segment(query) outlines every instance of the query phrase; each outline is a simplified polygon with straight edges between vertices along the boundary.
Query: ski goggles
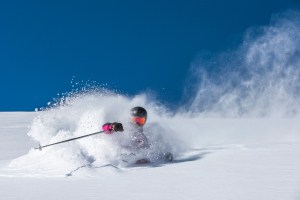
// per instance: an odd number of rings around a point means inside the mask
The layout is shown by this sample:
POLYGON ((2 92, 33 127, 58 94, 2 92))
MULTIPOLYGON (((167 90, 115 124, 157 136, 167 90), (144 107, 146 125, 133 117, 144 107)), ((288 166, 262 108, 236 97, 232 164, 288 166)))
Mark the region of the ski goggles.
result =
POLYGON ((144 117, 133 117, 132 116, 131 121, 141 126, 143 126, 146 122, 146 118, 144 117))

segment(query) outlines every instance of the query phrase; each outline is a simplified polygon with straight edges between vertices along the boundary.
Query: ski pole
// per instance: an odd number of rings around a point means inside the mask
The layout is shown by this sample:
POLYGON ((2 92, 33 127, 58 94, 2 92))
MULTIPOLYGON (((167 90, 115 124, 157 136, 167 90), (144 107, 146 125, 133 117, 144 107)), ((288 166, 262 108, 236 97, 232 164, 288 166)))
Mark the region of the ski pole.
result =
POLYGON ((35 149, 35 150, 39 149, 41 152, 42 148, 43 148, 51 146, 58 144, 59 144, 71 141, 78 139, 84 138, 87 137, 98 134, 105 132, 106 131, 101 131, 97 132, 81 136, 73 138, 72 138, 58 142, 42 146, 39 144, 39 147, 33 149, 35 149))

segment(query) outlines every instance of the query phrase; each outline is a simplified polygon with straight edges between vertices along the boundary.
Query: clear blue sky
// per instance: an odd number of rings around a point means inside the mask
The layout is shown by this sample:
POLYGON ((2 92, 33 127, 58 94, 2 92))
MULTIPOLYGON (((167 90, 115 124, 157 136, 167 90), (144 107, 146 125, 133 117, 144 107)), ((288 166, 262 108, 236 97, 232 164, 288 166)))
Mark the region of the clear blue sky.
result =
POLYGON ((213 53, 221 52, 225 49, 232 48, 241 42, 244 31, 250 27, 268 24, 272 14, 291 8, 298 9, 300 5, 299 0, 213 0, 161 1, 140 0, 132 1, 116 0, 104 1, 99 0, 69 1, 62 0, 40 1, 13 1, 0 1, 0 80, 1 88, 0 111, 27 110, 31 111, 38 107, 42 107, 59 93, 71 90, 71 80, 74 75, 77 81, 95 81, 100 84, 107 84, 112 88, 131 95, 147 90, 154 91, 160 100, 174 105, 180 102, 188 74, 190 64, 199 52, 207 51, 213 53))

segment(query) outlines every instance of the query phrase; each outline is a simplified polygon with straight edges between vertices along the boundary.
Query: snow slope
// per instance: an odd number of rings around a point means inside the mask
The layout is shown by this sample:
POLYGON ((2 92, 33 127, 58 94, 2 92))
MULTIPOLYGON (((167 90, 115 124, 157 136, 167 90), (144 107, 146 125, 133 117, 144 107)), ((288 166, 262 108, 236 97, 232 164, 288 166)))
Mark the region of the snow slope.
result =
MULTIPOLYGON (((0 113, 1 163, 0 177, 1 199, 118 199, 122 198, 129 199, 270 199, 274 200, 291 199, 299 199, 300 189, 300 149, 299 140, 277 140, 276 142, 272 139, 263 141, 259 140, 240 139, 233 143, 222 141, 218 144, 208 145, 211 141, 208 134, 210 128, 212 132, 217 130, 216 126, 220 124, 219 128, 227 128, 231 133, 224 138, 235 134, 233 130, 238 131, 239 127, 232 127, 235 124, 249 125, 248 129, 244 134, 268 130, 265 128, 261 131, 259 127, 273 127, 274 123, 270 120, 242 120, 242 124, 237 120, 210 119, 197 123, 196 120, 184 121, 190 127, 205 140, 197 145, 192 144, 191 148, 177 157, 175 162, 171 164, 152 166, 131 167, 118 169, 111 166, 101 165, 88 168, 84 167, 73 172, 71 176, 64 176, 73 170, 77 169, 73 166, 67 170, 65 165, 55 165, 55 169, 51 169, 52 163, 56 158, 50 157, 39 160, 32 160, 32 166, 45 161, 51 166, 44 170, 44 174, 35 173, 26 168, 12 169, 7 168, 7 162, 21 155, 26 155, 30 148, 30 138, 26 136, 27 127, 36 113, 0 113), (56 169, 60 167, 64 170, 56 169)), ((299 130, 299 126, 296 122, 283 120, 279 126, 285 126, 286 130, 281 133, 286 134, 290 127, 299 130)), ((170 124, 181 123, 183 119, 175 118, 164 121, 170 124)), ((67 152, 68 146, 61 147, 67 152)), ((92 140, 99 141, 97 137, 92 140)), ((59 147, 50 147, 54 149, 59 147)), ((36 151, 37 154, 42 152, 36 151)))

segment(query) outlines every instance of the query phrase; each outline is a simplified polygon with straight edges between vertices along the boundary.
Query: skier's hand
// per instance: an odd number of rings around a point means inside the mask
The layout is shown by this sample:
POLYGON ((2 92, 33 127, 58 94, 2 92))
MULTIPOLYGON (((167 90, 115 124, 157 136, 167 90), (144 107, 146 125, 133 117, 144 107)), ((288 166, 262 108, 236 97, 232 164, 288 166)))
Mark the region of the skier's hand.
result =
POLYGON ((115 122, 113 123, 112 124, 112 130, 116 132, 120 132, 118 131, 123 132, 124 131, 123 126, 121 123, 115 122))

